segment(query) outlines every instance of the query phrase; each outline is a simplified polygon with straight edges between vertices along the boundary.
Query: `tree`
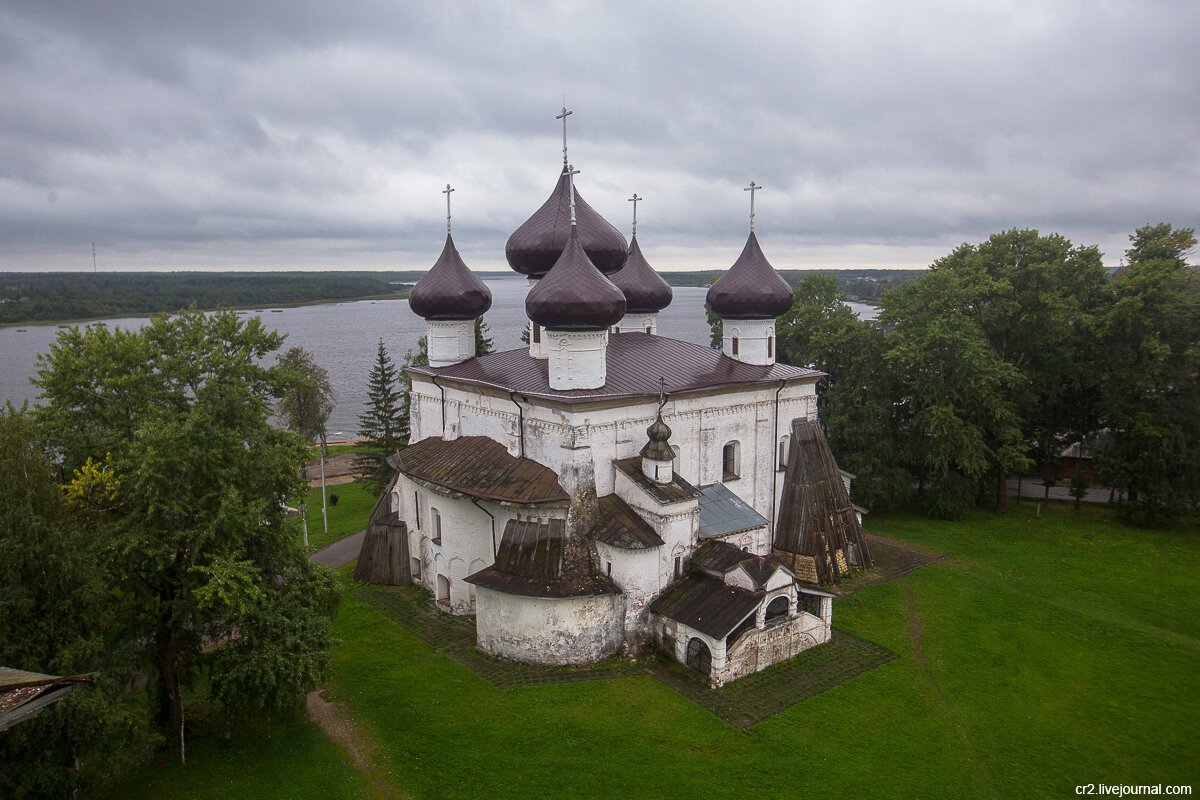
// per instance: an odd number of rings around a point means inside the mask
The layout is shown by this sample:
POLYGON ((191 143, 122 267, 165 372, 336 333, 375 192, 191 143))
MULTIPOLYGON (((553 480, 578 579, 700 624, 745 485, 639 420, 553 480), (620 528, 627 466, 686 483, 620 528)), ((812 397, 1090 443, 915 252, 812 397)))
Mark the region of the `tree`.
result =
POLYGON ((1130 522, 1150 522, 1161 517, 1174 518, 1200 507, 1200 298, 1200 278, 1185 260, 1196 243, 1195 230, 1162 223, 1140 227, 1132 236, 1125 274, 1113 282, 1113 303, 1101 326, 1106 369, 1099 417, 1109 436, 1099 451, 1099 479, 1122 493, 1121 515, 1130 522))
MULTIPOLYGON (((277 413, 284 420, 286 428, 302 436, 308 444, 318 440, 324 449, 327 420, 334 407, 334 396, 327 371, 316 363, 311 354, 299 347, 292 347, 278 358, 277 365, 289 376, 290 386, 277 403, 277 413)), ((305 502, 305 492, 300 495, 300 507, 304 546, 308 546, 307 520, 305 502)), ((304 465, 302 461, 301 471, 306 473, 304 465)), ((324 483, 322 479, 322 491, 324 494, 324 483)))
POLYGON ((399 375, 380 338, 378 343, 377 356, 368 378, 368 397, 364 404, 365 410, 359 416, 359 434, 365 441, 366 450, 356 458, 356 467, 364 474, 364 481, 377 492, 381 491, 391 477, 391 469, 385 460, 406 443, 409 432, 408 408, 399 384, 399 375))
MULTIPOLYGON (((293 678, 270 699, 300 699, 327 667, 330 644, 329 618, 335 584, 326 570, 309 565, 285 511, 287 501, 300 491, 296 468, 306 449, 301 436, 268 425, 274 403, 291 388, 293 376, 263 361, 281 345, 283 336, 265 330, 258 319, 241 320, 229 309, 206 315, 193 309, 174 317, 156 316, 139 331, 109 330, 103 324, 64 330, 40 361, 36 382, 47 402, 37 413, 43 430, 62 458, 62 472, 72 476, 67 493, 89 515, 122 635, 121 650, 145 665, 161 731, 184 752, 184 692, 207 664, 201 653, 212 647, 241 647, 240 656, 258 669, 293 678), (311 636, 264 642, 273 616, 281 613, 313 632, 311 636)), ((235 711, 255 706, 262 687, 212 676, 219 700, 235 711)))
POLYGON ((483 316, 477 317, 474 324, 475 346, 475 352, 477 356, 485 355, 493 352, 494 343, 493 338, 487 335, 490 331, 489 325, 485 322, 483 316))
POLYGON ((55 675, 98 673, 97 678, 39 715, 0 735, 0 795, 63 797, 94 786, 143 755, 153 738, 141 706, 123 690, 136 676, 108 641, 114 622, 103 571, 96 557, 97 543, 88 526, 73 518, 37 438, 29 413, 9 406, 0 409, 0 467, 6 479, 0 482, 0 619, 4 630, 0 638, 0 665, 55 675))

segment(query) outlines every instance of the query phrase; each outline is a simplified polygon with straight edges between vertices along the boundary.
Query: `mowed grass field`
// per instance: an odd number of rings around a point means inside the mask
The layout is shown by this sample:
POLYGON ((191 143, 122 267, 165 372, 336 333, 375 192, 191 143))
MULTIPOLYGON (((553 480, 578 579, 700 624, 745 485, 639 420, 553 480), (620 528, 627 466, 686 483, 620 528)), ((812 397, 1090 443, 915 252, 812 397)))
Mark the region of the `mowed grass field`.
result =
MULTIPOLYGON (((960 523, 933 522, 916 516, 869 517, 868 531, 956 554, 956 558, 834 602, 834 626, 889 648, 901 657, 742 733, 649 677, 500 690, 416 639, 348 593, 335 622, 339 643, 327 698, 347 703, 373 749, 376 769, 402 797, 709 797, 727 793, 747 797, 1076 797, 1076 786, 1091 784, 1200 784, 1200 533, 1195 526, 1158 530, 1127 529, 1101 508, 1073 514, 1069 506, 1045 506, 1040 520, 1026 503, 1001 516, 982 513, 960 523)), ((164 767, 147 782, 147 797, 386 796, 386 788, 354 771, 341 747, 322 742, 304 720, 274 723, 279 748, 254 743, 197 747, 189 768, 164 767), (337 792, 303 785, 315 775, 340 787, 337 792)))

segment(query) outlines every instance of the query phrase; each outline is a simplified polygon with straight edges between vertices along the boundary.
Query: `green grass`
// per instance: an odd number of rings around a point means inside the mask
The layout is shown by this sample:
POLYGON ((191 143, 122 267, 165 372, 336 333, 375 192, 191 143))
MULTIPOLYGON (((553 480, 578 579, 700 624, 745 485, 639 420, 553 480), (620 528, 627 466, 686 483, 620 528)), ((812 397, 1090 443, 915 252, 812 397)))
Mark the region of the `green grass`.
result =
MULTIPOLYGON (((363 443, 348 443, 344 444, 328 444, 326 448, 327 456, 332 457, 338 455, 362 453, 369 452, 370 446, 363 443)), ((320 449, 319 445, 314 445, 309 450, 309 457, 311 461, 320 458, 320 449)))
POLYGON ((372 797, 369 782, 354 766, 344 748, 332 742, 305 716, 297 714, 281 719, 259 722, 237 732, 229 742, 210 736, 195 736, 189 745, 187 767, 180 767, 173 753, 167 753, 137 776, 113 788, 107 796, 115 799, 162 798, 197 800, 236 798, 247 800, 280 800, 314 798, 326 800, 353 800, 372 797))
POLYGON ((371 509, 379 497, 360 483, 353 482, 326 486, 326 495, 338 495, 338 504, 328 506, 329 535, 325 535, 322 517, 321 487, 311 488, 306 495, 308 519, 309 545, 313 550, 366 528, 371 509))
POLYGON ((435 652, 353 597, 347 597, 337 621, 336 690, 380 741, 384 770, 416 797, 687 797, 734 793, 741 796, 900 797, 1066 797, 1083 783, 1197 783, 1200 778, 1200 695, 1194 687, 1200 668, 1200 537, 1194 528, 1152 532, 1124 528, 1102 510, 1045 509, 1037 521, 1029 504, 1002 516, 980 514, 963 523, 939 523, 916 517, 871 518, 870 530, 958 554, 962 563, 942 563, 834 603, 835 625, 896 651, 902 657, 765 722, 743 735, 648 677, 501 691, 435 652), (922 629, 919 652, 913 633, 914 612, 922 629))

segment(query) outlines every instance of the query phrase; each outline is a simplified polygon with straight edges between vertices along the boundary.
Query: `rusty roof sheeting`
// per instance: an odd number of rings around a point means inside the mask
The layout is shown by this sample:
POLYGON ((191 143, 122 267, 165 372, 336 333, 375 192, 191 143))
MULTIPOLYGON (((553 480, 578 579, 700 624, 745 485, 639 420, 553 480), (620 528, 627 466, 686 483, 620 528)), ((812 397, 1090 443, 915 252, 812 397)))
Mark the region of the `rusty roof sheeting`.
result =
POLYGON ((563 520, 552 519, 547 522, 516 520, 508 520, 493 565, 465 578, 468 582, 504 593, 525 596, 556 598, 620 593, 619 588, 596 568, 586 543, 572 540, 563 520))
POLYGON ((553 390, 549 385, 547 360, 531 358, 527 348, 484 355, 442 368, 419 366, 407 368, 411 373, 437 377, 446 381, 493 387, 501 390, 568 403, 579 403, 617 398, 658 396, 660 389, 659 379, 666 376, 671 394, 776 383, 782 380, 816 380, 825 374, 819 371, 778 363, 767 366, 750 365, 733 359, 709 347, 657 335, 641 333, 610 334, 606 357, 606 384, 598 389, 553 390))
POLYGON ((653 613, 679 622, 716 639, 724 638, 752 613, 762 601, 764 592, 751 592, 729 585, 706 575, 692 574, 669 587, 667 592, 651 604, 650 609, 653 613))
POLYGON ((551 469, 531 459, 512 456, 502 444, 483 436, 464 436, 449 442, 435 437, 422 440, 398 452, 395 459, 404 474, 468 495, 485 499, 526 504, 543 503, 567 503, 570 497, 558 482, 557 476, 551 469))
POLYGON ((631 458, 615 460, 614 465, 653 498, 660 503, 666 505, 699 498, 701 492, 676 473, 671 483, 660 484, 647 477, 641 470, 642 460, 640 456, 631 458))
POLYGON ((631 507, 615 493, 599 498, 599 511, 597 519, 589 532, 589 537, 621 549, 630 550, 644 550, 664 545, 663 541, 649 524, 631 507))

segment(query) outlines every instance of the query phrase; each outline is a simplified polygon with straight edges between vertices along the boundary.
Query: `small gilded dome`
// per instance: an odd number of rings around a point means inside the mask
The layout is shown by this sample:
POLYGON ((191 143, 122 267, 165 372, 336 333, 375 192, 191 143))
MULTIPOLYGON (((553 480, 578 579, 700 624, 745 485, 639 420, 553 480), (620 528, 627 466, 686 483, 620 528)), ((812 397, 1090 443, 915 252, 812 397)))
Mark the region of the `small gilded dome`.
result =
POLYGON ((626 305, 624 294, 606 277, 598 271, 581 246, 576 230, 572 227, 565 247, 547 275, 531 289, 526 298, 526 312, 532 321, 551 331, 602 331, 617 323, 625 315, 626 305))
POLYGON ((709 288, 705 302, 713 312, 724 319, 765 319, 777 317, 784 313, 791 307, 794 297, 792 290, 766 259, 752 231, 742 252, 729 270, 709 288))
MULTIPOLYGON (((510 235, 504 252, 511 268, 517 272, 533 278, 540 278, 547 274, 563 252, 570 234, 570 189, 565 168, 548 200, 527 220, 510 235)), ((576 217, 579 241, 596 269, 605 274, 611 274, 621 269, 626 260, 626 241, 620 231, 608 222, 586 203, 576 188, 575 195, 576 217)))
POLYGON ((668 283, 646 262, 635 235, 631 241, 630 248, 623 268, 611 276, 612 282, 623 291, 627 304, 626 313, 657 313, 669 305, 673 296, 672 290, 668 283))
POLYGON ((455 247, 452 238, 448 233, 443 251, 434 265, 417 283, 410 292, 409 303, 414 313, 428 320, 471 320, 483 314, 490 308, 492 300, 490 289, 467 267, 455 247))

